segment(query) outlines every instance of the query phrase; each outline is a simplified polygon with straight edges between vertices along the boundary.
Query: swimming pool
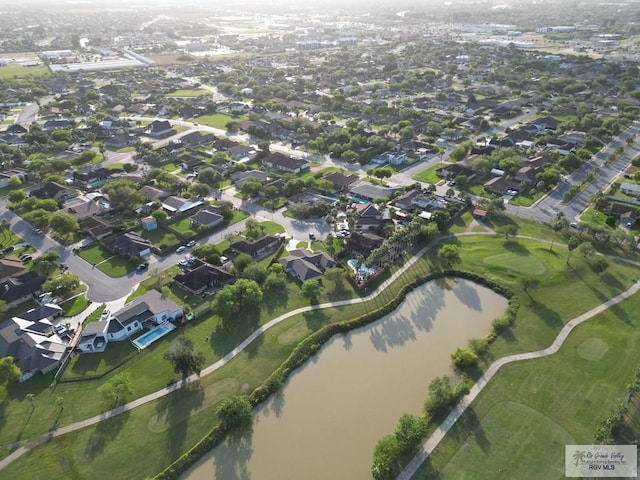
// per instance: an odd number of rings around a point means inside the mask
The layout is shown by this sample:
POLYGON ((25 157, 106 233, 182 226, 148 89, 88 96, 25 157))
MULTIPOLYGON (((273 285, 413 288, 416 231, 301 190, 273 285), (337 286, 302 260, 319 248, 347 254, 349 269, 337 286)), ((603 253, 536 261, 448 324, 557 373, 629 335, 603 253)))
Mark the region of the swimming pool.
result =
MULTIPOLYGON (((366 264, 361 264, 358 270, 361 273, 365 275, 374 275, 377 271, 376 267, 370 268, 365 265, 366 264)), ((354 271, 356 270, 357 260, 355 259, 350 259, 347 263, 354 271)))
POLYGON ((144 334, 133 341, 133 343, 137 348, 144 349, 152 343, 176 328, 174 325, 168 322, 165 322, 152 330, 144 334))

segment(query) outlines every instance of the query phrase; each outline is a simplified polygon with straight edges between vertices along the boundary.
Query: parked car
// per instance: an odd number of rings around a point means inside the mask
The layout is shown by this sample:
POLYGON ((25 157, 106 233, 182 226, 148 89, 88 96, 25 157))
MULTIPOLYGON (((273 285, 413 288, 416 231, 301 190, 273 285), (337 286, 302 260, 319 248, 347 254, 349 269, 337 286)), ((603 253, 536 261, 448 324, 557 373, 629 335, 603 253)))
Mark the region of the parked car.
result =
POLYGON ((179 246, 176 250, 176 253, 181 253, 185 251, 186 249, 187 248, 183 245, 179 246))
POLYGON ((35 229, 35 233, 38 235, 44 235, 44 232, 40 229, 35 229))
POLYGON ((149 263, 148 262, 144 262, 139 265, 138 266, 136 270, 138 271, 142 271, 147 269, 149 267, 149 263))
POLYGON ((104 320, 108 319, 110 315, 110 310, 107 308, 105 308, 102 313, 101 315, 101 319, 104 320))
POLYGON ((10 246, 2 249, 2 253, 5 254, 13 252, 15 248, 14 246, 10 246))
POLYGON ((309 239, 312 240, 316 240, 316 237, 314 233, 309 233, 309 239))
POLYGON ((60 324, 54 327, 54 330, 57 335, 61 337, 67 333, 69 331, 68 330, 64 325, 60 324))
POLYGON ((190 241, 185 245, 190 248, 196 245, 196 244, 195 240, 192 240, 190 241))
POLYGON ((25 254, 26 255, 22 255, 18 258, 24 263, 27 263, 34 259, 33 258, 31 255, 25 254))
POLYGON ((65 271, 69 269, 68 265, 64 264, 65 263, 61 263, 60 262, 59 267, 62 271, 65 271))

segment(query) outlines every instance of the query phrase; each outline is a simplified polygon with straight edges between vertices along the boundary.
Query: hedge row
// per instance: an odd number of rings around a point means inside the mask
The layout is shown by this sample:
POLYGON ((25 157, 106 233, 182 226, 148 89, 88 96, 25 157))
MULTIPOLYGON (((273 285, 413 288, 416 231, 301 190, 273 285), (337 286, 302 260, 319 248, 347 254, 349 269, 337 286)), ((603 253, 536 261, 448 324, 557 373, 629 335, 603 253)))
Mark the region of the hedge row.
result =
MULTIPOLYGON (((254 408, 280 389, 284 381, 292 371, 306 363, 333 336, 338 333, 344 333, 369 324, 396 309, 401 303, 409 292, 429 281, 445 277, 457 277, 470 280, 488 288, 509 299, 513 298, 513 291, 491 280, 471 272, 452 270, 444 270, 413 281, 403 287, 394 300, 377 309, 351 320, 326 325, 303 340, 277 370, 260 386, 251 393, 248 398, 254 408)), ((204 438, 155 477, 158 480, 172 480, 177 478, 205 454, 222 441, 229 430, 221 425, 217 425, 204 438)))

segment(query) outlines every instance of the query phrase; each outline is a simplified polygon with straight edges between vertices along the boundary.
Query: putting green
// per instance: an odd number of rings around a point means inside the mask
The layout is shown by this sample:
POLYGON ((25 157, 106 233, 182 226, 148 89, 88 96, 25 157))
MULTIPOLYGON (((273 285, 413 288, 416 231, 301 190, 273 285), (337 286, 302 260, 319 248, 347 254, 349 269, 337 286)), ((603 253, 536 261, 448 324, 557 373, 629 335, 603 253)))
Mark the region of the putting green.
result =
POLYGON ((152 414, 148 421, 148 427, 149 431, 156 433, 164 432, 173 426, 188 419, 192 415, 212 405, 237 392, 239 383, 235 378, 226 378, 205 387, 204 389, 193 386, 189 389, 185 390, 179 390, 159 400, 156 412, 152 414))
POLYGON ((605 341, 600 338, 596 337, 591 337, 583 341, 577 348, 577 352, 580 357, 586 360, 593 361, 600 360, 603 355, 608 351, 609 345, 605 341))
POLYGON ((518 403, 506 401, 494 404, 482 420, 482 425, 472 419, 473 425, 471 432, 463 444, 454 454, 441 472, 440 479, 552 479, 564 478, 565 454, 565 445, 575 443, 574 437, 553 420, 528 406, 518 403))
POLYGON ((507 269, 523 275, 538 275, 544 273, 546 269, 543 263, 535 256, 529 254, 527 255, 521 255, 510 252, 506 252, 500 254, 484 257, 482 262, 488 265, 495 266, 507 269))

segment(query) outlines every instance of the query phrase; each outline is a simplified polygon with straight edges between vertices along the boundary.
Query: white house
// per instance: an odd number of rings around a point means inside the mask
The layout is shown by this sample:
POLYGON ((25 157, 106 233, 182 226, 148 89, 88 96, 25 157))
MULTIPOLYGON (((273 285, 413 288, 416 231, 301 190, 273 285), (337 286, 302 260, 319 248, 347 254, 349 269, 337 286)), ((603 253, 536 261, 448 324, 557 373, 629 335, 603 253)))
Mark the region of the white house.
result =
POLYGON ((620 191, 625 194, 630 196, 639 197, 640 195, 640 185, 636 184, 631 184, 627 182, 623 182, 620 186, 620 191))
POLYGON ((127 339, 147 326, 158 325, 168 321, 174 321, 185 315, 182 307, 169 298, 163 297, 157 290, 150 290, 122 309, 114 313, 109 319, 89 323, 83 331, 78 344, 79 349, 84 353, 103 352, 110 341, 121 341, 127 339))

